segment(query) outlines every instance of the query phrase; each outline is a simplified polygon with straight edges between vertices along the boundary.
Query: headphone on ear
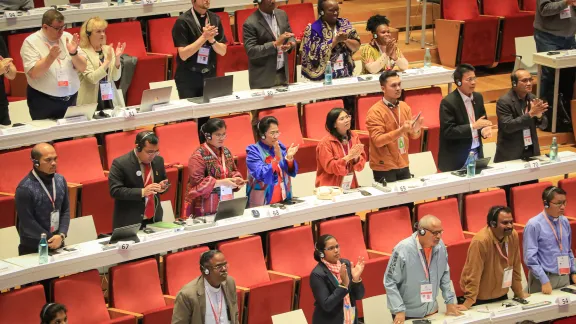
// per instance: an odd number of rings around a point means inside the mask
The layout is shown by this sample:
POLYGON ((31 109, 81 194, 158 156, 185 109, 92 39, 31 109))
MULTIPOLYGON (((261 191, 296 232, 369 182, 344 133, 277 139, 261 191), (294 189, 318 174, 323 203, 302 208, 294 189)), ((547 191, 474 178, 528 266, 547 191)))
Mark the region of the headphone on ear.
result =
POLYGON ((85 32, 88 37, 90 37, 92 33, 92 31, 88 31, 88 26, 89 22, 94 18, 90 18, 86 23, 85 28, 85 32))
POLYGON ((319 256, 320 258, 324 258, 325 256, 325 254, 317 248, 317 243, 315 243, 315 250, 319 252, 319 256))
POLYGON ((459 87, 463 85, 462 84, 461 80, 457 79, 454 81, 456 81, 456 85, 459 87))
POLYGON ((323 16, 324 15, 324 11, 322 10, 319 12, 320 16, 323 16))
POLYGON ((212 137, 210 133, 204 131, 204 128, 205 124, 203 124, 200 128, 200 130, 204 136, 206 140, 212 140, 212 137))
POLYGON ((259 120, 256 126, 257 131, 260 136, 261 139, 264 140, 266 139, 266 134, 261 132, 259 125, 260 125, 260 121, 259 120))
POLYGON ((374 33, 373 36, 374 39, 377 39, 378 37, 376 33, 374 33))
POLYGON ((423 228, 417 228, 419 227, 419 223, 417 221, 414 225, 414 229, 417 230, 418 234, 418 235, 423 236, 425 235, 427 230, 423 228))
POLYGON ((556 186, 552 186, 544 192, 544 201, 543 201, 545 209, 546 208, 550 208, 550 204, 549 201, 552 200, 552 194, 557 188, 556 186))
POLYGON ((154 132, 151 131, 147 133, 140 139, 141 140, 136 142, 137 146, 137 151, 140 152, 142 151, 145 145, 145 139, 150 136, 154 135, 154 132))
POLYGON ((40 164, 39 160, 32 158, 31 161, 33 162, 33 166, 37 168, 41 165, 40 164))
POLYGON ((205 275, 209 275, 210 274, 210 270, 209 269, 204 267, 205 266, 202 266, 203 272, 205 275))
POLYGON ((516 87, 518 83, 518 78, 515 72, 512 72, 511 77, 511 81, 512 87, 516 87))
POLYGON ((497 227, 497 219, 500 212, 506 208, 504 206, 500 206, 496 208, 495 208, 493 212, 491 214, 489 223, 490 227, 495 228, 497 227))
POLYGON ((43 309, 41 314, 41 318, 45 318, 44 317, 51 306, 55 305, 55 303, 48 303, 50 304, 46 304, 43 309))

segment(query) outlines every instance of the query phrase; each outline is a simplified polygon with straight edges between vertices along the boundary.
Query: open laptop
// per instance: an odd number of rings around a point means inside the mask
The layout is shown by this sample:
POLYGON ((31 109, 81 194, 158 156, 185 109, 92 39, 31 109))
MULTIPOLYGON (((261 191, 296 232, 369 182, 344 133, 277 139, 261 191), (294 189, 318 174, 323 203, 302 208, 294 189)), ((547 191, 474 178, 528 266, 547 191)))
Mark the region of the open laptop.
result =
MULTIPOLYGON (((482 170, 492 168, 488 166, 488 165, 491 159, 491 157, 485 157, 476 160, 476 164, 475 173, 479 174, 482 170)), ((462 168, 462 169, 455 171, 452 172, 453 175, 462 176, 466 176, 467 172, 467 168, 462 168)))
POLYGON ((122 227, 116 228, 114 229, 110 240, 100 242, 100 244, 114 244, 120 241, 133 241, 136 243, 140 242, 139 238, 138 238, 137 234, 142 224, 138 223, 136 224, 130 225, 122 227))
POLYGON ((248 197, 243 197, 219 202, 217 208, 216 214, 208 215, 194 218, 194 223, 212 223, 217 221, 239 216, 243 216, 245 210, 248 202, 248 197))
POLYGON ((84 116, 88 119, 86 120, 90 120, 92 119, 97 108, 98 103, 93 103, 95 104, 89 104, 77 106, 72 106, 68 107, 66 112, 64 118, 67 118, 80 116, 84 116))
POLYGON ((139 112, 147 112, 152 111, 153 105, 164 104, 169 103, 171 95, 172 87, 165 87, 153 89, 150 89, 143 91, 139 112))
POLYGON ((188 98, 188 101, 199 104, 204 103, 210 102, 210 99, 219 97, 232 95, 233 91, 233 75, 228 75, 230 76, 225 76, 209 78, 204 79, 203 97, 188 98))

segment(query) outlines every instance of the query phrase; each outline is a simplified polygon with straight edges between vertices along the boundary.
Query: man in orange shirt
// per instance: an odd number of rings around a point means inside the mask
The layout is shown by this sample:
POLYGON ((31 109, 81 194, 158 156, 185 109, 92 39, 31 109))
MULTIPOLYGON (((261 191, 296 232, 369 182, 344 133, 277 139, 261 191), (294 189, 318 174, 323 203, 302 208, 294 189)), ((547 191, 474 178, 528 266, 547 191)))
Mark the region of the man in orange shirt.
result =
POLYGON ((370 166, 373 171, 375 181, 380 182, 392 182, 411 178, 408 158, 409 140, 418 138, 421 134, 422 117, 413 120, 411 109, 405 102, 399 100, 402 90, 400 78, 396 71, 390 70, 382 73, 379 79, 384 98, 370 108, 367 114, 366 123, 370 138, 369 146, 370 166))

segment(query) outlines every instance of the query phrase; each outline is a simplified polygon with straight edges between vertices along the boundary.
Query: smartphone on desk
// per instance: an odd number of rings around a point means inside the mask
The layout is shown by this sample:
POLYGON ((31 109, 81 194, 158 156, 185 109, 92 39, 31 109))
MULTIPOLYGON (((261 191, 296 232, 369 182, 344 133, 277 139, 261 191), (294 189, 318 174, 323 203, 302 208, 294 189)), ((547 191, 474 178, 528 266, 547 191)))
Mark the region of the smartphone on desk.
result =
POLYGON ((570 293, 572 294, 576 294, 576 289, 566 287, 564 288, 559 289, 564 292, 570 293))

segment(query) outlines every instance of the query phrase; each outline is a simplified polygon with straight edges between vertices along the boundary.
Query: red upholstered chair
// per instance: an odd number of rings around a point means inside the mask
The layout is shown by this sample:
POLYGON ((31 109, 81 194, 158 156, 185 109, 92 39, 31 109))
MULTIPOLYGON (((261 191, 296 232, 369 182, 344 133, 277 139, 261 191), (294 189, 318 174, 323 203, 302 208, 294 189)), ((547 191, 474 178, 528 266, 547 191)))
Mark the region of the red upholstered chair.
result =
POLYGON ((455 244, 447 245, 448 262, 450 269, 450 277, 453 283, 456 296, 463 296, 464 293, 460 286, 460 282, 461 274, 465 264, 467 256, 470 243, 472 239, 470 238, 455 244))
POLYGON ((167 295, 176 296, 182 287, 200 275, 199 263, 200 257, 203 253, 209 250, 208 247, 200 247, 175 253, 168 253, 164 258, 163 267, 164 265, 164 290, 167 295))
POLYGON ((251 236, 249 237, 219 243, 218 248, 226 257, 229 267, 229 273, 236 281, 237 288, 243 290, 247 296, 247 312, 244 312, 244 324, 272 324, 271 316, 287 312, 292 310, 294 294, 294 279, 282 274, 267 270, 262 248, 262 244, 260 236, 251 236))
MULTIPOLYGON (((5 83, 9 101, 16 101, 25 99, 27 95, 27 80, 24 72, 23 61, 20 52, 23 43, 26 38, 34 32, 26 32, 24 33, 20 33, 8 35, 6 40, 9 54, 18 72, 14 80, 5 83)), ((6 77, 4 81, 8 81, 6 77)))
POLYGON ((320 140, 328 134, 325 128, 326 117, 329 111, 334 108, 344 108, 343 101, 340 99, 335 100, 321 101, 304 105, 303 110, 303 123, 304 135, 309 138, 320 140))
MULTIPOLYGON (((565 191, 566 191, 567 201, 572 201, 572 202, 576 201, 576 178, 569 178, 567 179, 563 179, 558 182, 559 187, 565 191)), ((572 218, 576 218, 576 204, 572 203, 565 206, 565 215, 572 218)))
POLYGON ((171 55, 171 78, 174 78, 176 70, 176 56, 178 55, 176 47, 175 48, 171 35, 171 31, 178 17, 167 17, 169 18, 148 19, 148 40, 151 52, 171 55))
POLYGON ((218 12, 216 13, 219 17, 221 19, 221 23, 224 31, 224 34, 227 40, 227 44, 231 45, 236 43, 236 42, 234 38, 232 29, 230 16, 227 12, 223 11, 224 12, 218 12))
POLYGON ((316 20, 314 10, 313 3, 296 3, 294 4, 290 4, 282 5, 278 6, 278 8, 285 11, 288 17, 290 26, 295 37, 297 41, 300 41, 303 36, 304 31, 308 24, 312 23, 316 20))
POLYGON ((131 324, 135 323, 135 317, 119 310, 115 309, 108 309, 102 294, 102 285, 98 270, 91 270, 57 279, 52 282, 53 294, 53 301, 65 305, 67 309, 67 314, 68 320, 72 323, 96 324, 107 323, 114 323, 131 324))
POLYGON ((11 151, 6 151, 0 154, 0 160, 3 164, 3 166, 0 170, 0 188, 0 196, 3 195, 13 196, 19 183, 32 169, 31 155, 31 149, 28 148, 11 151))
POLYGON ((282 133, 280 139, 285 146, 289 147, 292 143, 295 145, 300 145, 298 155, 297 153, 298 168, 298 172, 301 173, 316 171, 316 147, 319 141, 315 139, 302 138, 298 112, 298 108, 295 106, 285 106, 287 107, 260 110, 256 113, 259 120, 267 116, 273 116, 278 119, 282 133))
POLYGON ((224 56, 217 55, 216 60, 216 76, 224 76, 228 72, 234 72, 239 71, 248 70, 248 57, 245 50, 243 45, 229 45, 227 48, 226 55, 224 56))
POLYGON ((110 279, 109 294, 110 306, 115 308, 134 313, 137 318, 142 319, 142 324, 167 324, 171 323, 173 309, 174 297, 163 295, 160 282, 157 263, 155 259, 151 258, 123 264, 112 267, 109 271, 110 279))
POLYGON ((480 15, 477 6, 476 0, 443 0, 441 3, 441 15, 443 19, 436 19, 436 27, 439 34, 444 35, 437 40, 440 59, 442 65, 453 67, 457 64, 464 63, 468 63, 476 66, 480 65, 491 66, 495 65, 500 19, 497 17, 480 15), (482 45, 479 47, 480 40, 482 45))
POLYGON ((310 275, 312 271, 317 264, 313 257, 314 247, 314 240, 311 226, 300 226, 271 232, 269 234, 269 251, 268 255, 269 267, 271 270, 296 276, 296 302, 295 309, 302 309, 308 322, 311 323, 314 309, 314 298, 310 286, 310 275))
POLYGON ((108 25, 106 33, 107 37, 107 42, 115 44, 119 42, 126 42, 126 47, 125 54, 139 58, 138 60, 134 74, 125 99, 127 107, 140 104, 143 91, 149 89, 149 82, 165 81, 167 76, 168 58, 172 55, 147 53, 142 35, 141 25, 139 21, 126 22, 118 23, 108 25))
POLYGON ((466 195, 464 202, 464 214, 466 227, 467 231, 474 232, 474 233, 478 232, 487 225, 487 218, 488 212, 492 206, 507 206, 506 195, 505 191, 501 189, 466 195))
POLYGON ((366 216, 366 222, 368 237, 368 247, 374 250, 383 252, 391 255, 394 247, 402 240, 409 236, 413 233, 413 229, 410 216, 410 212, 407 206, 398 207, 369 213, 366 216))
POLYGON ((29 36, 35 32, 26 32, 24 33, 20 33, 12 34, 8 35, 6 40, 8 49, 10 56, 13 60, 13 62, 16 67, 17 71, 24 71, 23 61, 20 54, 20 50, 25 39, 29 36))
POLYGON ((254 8, 237 10, 234 13, 234 17, 236 32, 236 40, 238 40, 238 42, 243 43, 243 25, 246 19, 254 12, 259 8, 255 7, 254 8))
POLYGON ((515 223, 524 225, 533 217, 543 211, 542 193, 545 188, 553 184, 549 182, 542 182, 538 183, 518 186, 512 188, 510 192, 510 205, 512 209, 515 223))
POLYGON ((421 116, 424 118, 424 126, 430 127, 431 126, 440 126, 439 115, 439 108, 442 97, 442 92, 440 87, 435 87, 409 90, 405 90, 404 94, 405 98, 404 101, 412 108, 412 115, 415 117, 419 112, 423 112, 421 116))
POLYGON ((522 10, 535 12, 537 10, 536 1, 537 0, 522 0, 522 10))
POLYGON ((473 236, 473 233, 466 232, 462 230, 461 220, 458 208, 458 202, 456 198, 450 198, 448 199, 440 200, 416 205, 416 215, 418 220, 427 215, 431 215, 435 216, 441 220, 444 231, 442 238, 443 242, 447 245, 455 244, 473 236))
POLYGON ((39 315, 42 308, 46 301, 44 287, 38 283, 34 285, 9 292, 0 294, 0 314, 2 314, 2 323, 38 323, 39 315))
MULTIPOLYGON (((364 257, 365 263, 365 268, 363 272, 362 277, 365 289, 365 298, 381 295, 385 293, 383 282, 384 275, 389 261, 389 257, 381 252, 366 249, 360 217, 356 216, 349 216, 319 223, 319 235, 329 234, 334 236, 337 240, 339 244, 341 257, 348 259, 355 265, 359 256, 364 257)), ((359 317, 363 317, 362 307, 361 303, 356 303, 359 310, 359 317)))
POLYGON ((35 8, 44 7, 44 1, 42 0, 34 0, 33 3, 34 1, 34 6, 35 8))
POLYGON ((25 91, 27 83, 25 76, 21 73, 17 72, 17 76, 14 80, 10 80, 5 77, 4 78, 5 92, 7 96, 8 102, 12 102, 17 101, 26 100, 26 95, 25 91))
POLYGON ((15 202, 14 197, 8 196, 0 196, 0 228, 4 228, 14 226, 16 225, 15 218, 15 202))
POLYGON ((438 168, 439 141, 440 131, 440 126, 432 126, 427 128, 427 151, 431 152, 435 162, 435 163, 438 168))
POLYGON ((239 114, 221 118, 226 121, 227 129, 227 137, 225 145, 236 158, 237 167, 239 172, 245 177, 247 176, 246 151, 247 146, 254 143, 254 138, 252 130, 251 118, 249 114, 242 113, 244 114, 239 114))
POLYGON ((521 11, 517 0, 482 0, 483 14, 488 15, 495 16, 504 18, 499 43, 497 57, 499 63, 510 62, 514 62, 516 58, 515 39, 517 37, 531 36, 535 33, 533 25, 535 12, 521 11))

